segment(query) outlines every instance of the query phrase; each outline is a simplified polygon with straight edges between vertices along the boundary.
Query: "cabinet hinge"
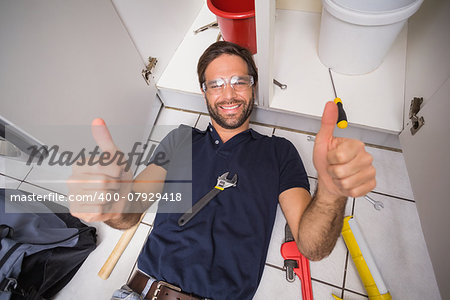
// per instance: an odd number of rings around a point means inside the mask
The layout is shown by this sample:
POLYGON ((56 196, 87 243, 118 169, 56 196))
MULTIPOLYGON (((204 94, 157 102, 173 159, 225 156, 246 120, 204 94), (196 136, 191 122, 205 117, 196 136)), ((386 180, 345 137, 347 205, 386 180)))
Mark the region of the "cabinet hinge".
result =
POLYGON ((142 70, 142 75, 148 86, 149 84, 150 86, 150 77, 157 63, 157 58, 151 57, 149 57, 148 60, 149 63, 147 64, 145 69, 142 70))
POLYGON ((420 107, 423 102, 423 98, 414 97, 411 101, 409 114, 409 118, 411 121, 411 126, 410 130, 412 135, 416 135, 415 134, 425 123, 424 118, 422 117, 418 117, 417 114, 420 110, 420 107))
POLYGON ((5 139, 1 137, 0 138, 0 156, 13 157, 17 157, 21 156, 21 152, 19 148, 5 139))

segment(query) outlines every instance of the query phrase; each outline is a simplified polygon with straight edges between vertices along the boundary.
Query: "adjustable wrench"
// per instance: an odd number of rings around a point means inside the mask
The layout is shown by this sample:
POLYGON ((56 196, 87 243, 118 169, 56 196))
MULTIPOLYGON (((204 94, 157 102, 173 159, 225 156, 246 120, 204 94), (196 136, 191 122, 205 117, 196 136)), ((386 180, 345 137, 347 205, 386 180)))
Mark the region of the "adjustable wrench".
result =
POLYGON ((187 211, 179 218, 178 223, 179 226, 184 226, 188 222, 205 206, 218 194, 225 189, 229 187, 235 187, 237 183, 237 174, 234 175, 231 180, 227 178, 229 173, 227 172, 218 177, 216 186, 211 190, 196 203, 192 208, 192 212, 187 211))

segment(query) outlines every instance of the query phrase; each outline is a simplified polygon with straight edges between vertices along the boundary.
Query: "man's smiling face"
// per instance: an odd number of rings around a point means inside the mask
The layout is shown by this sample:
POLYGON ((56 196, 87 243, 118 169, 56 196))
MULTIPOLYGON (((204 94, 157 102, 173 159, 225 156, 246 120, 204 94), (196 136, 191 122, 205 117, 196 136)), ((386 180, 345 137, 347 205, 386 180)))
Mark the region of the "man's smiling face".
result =
POLYGON ((239 91, 235 90, 230 83, 230 79, 234 76, 248 76, 248 70, 246 62, 237 55, 222 54, 211 62, 205 70, 205 82, 209 82, 216 79, 221 78, 227 81, 226 85, 219 94, 212 94, 207 90, 203 92, 206 99, 208 110, 212 119, 213 125, 218 125, 223 128, 228 129, 235 129, 240 127, 247 122, 252 111, 254 98, 253 87, 249 86, 243 90, 239 91))

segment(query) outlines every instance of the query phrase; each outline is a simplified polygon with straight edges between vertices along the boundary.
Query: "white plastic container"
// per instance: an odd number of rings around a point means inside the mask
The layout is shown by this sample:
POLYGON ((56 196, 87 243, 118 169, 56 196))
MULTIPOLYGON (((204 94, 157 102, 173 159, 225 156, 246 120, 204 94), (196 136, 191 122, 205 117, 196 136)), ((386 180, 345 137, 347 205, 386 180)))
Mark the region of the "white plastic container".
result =
POLYGON ((413 15, 419 8, 424 0, 322 0, 323 5, 320 31, 318 52, 320 60, 326 67, 331 68, 336 72, 353 75, 369 73, 379 66, 409 17, 413 15))

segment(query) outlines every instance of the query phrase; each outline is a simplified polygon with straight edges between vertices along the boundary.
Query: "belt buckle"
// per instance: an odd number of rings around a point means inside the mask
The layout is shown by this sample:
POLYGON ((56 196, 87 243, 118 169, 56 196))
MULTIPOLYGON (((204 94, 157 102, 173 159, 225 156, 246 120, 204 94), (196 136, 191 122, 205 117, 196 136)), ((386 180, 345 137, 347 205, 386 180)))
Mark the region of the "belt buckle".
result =
POLYGON ((178 287, 164 281, 158 281, 157 284, 156 290, 155 290, 151 299, 152 300, 157 300, 158 297, 162 286, 168 287, 170 289, 174 290, 178 292, 181 292, 181 288, 178 287))

